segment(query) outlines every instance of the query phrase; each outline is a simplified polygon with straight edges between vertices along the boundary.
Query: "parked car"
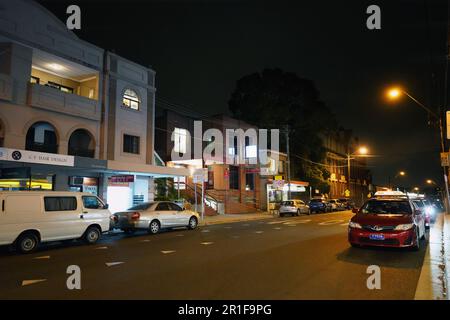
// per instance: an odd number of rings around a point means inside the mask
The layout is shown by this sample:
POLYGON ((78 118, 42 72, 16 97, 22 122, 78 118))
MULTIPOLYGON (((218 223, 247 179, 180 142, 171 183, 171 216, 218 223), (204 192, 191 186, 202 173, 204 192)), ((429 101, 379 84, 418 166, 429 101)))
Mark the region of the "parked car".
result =
POLYGON ((113 214, 114 228, 120 229, 127 233, 131 233, 139 229, 148 230, 149 233, 154 234, 158 233, 162 228, 183 227, 187 227, 194 230, 197 226, 200 218, 198 213, 182 208, 178 205, 169 201, 157 201, 155 202, 145 202, 134 206, 123 212, 118 212, 113 214))
POLYGON ((103 232, 110 231, 111 214, 108 209, 108 205, 104 204, 98 197, 89 193, 73 192, 9 191, 0 193, 1 212, 0 217, 0 245, 14 245, 16 249, 22 253, 29 253, 34 251, 40 243, 59 240, 82 239, 89 244, 93 244, 97 242, 103 232))
POLYGON ((342 203, 337 199, 331 199, 328 201, 331 205, 331 211, 338 211, 345 210, 345 205, 342 203))
POLYGON ((309 206, 305 204, 302 200, 287 200, 289 201, 284 201, 280 204, 279 213, 280 217, 282 217, 286 214, 289 214, 297 216, 300 214, 309 214, 310 212, 309 206))
POLYGON ((355 203, 350 199, 346 198, 340 198, 339 200, 343 205, 346 210, 350 210, 354 208, 355 207, 355 203))
POLYGON ((331 211, 331 204, 327 201, 325 199, 319 198, 314 198, 310 200, 308 206, 309 204, 310 213, 327 212, 331 211))
POLYGON ((356 215, 352 217, 349 223, 348 234, 348 240, 352 246, 371 246, 394 247, 411 247, 417 250, 420 248, 420 240, 425 239, 426 235, 425 220, 425 215, 413 201, 407 198, 395 196, 396 197, 388 197, 374 198, 369 200, 359 209, 352 209, 356 215))

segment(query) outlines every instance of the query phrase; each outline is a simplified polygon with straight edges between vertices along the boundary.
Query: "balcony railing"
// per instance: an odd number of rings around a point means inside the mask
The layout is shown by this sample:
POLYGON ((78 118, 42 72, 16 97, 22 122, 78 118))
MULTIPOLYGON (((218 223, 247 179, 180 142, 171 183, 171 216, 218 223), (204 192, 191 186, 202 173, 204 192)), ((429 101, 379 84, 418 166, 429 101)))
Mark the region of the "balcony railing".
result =
POLYGON ((95 152, 95 150, 84 149, 82 148, 77 148, 69 147, 68 154, 70 155, 83 157, 94 158, 95 152))
POLYGON ((28 104, 32 106, 53 111, 89 119, 94 120, 100 120, 101 113, 100 104, 97 100, 91 99, 75 94, 63 92, 54 88, 30 82, 29 87, 28 104))

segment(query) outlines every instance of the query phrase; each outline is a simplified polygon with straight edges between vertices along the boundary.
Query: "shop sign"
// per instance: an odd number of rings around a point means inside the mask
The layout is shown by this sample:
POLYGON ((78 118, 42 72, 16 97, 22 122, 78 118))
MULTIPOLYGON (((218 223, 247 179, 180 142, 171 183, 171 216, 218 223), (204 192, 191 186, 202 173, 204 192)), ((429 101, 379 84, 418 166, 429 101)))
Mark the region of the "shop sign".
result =
POLYGON ((123 175, 119 176, 112 176, 110 179, 111 182, 114 183, 127 183, 134 182, 134 175, 123 175))
POLYGON ((447 152, 443 152, 440 154, 441 160, 441 166, 444 167, 448 167, 449 165, 449 153, 447 152))
POLYGON ((246 168, 246 173, 259 173, 260 171, 260 169, 258 168, 246 168))
POLYGON ((47 153, 31 151, 14 149, 4 148, 0 148, 0 160, 4 160, 8 161, 19 162, 33 163, 53 165, 66 166, 74 166, 74 156, 55 154, 47 153))
POLYGON ((273 180, 272 182, 273 188, 278 189, 283 188, 285 181, 283 180, 273 180))

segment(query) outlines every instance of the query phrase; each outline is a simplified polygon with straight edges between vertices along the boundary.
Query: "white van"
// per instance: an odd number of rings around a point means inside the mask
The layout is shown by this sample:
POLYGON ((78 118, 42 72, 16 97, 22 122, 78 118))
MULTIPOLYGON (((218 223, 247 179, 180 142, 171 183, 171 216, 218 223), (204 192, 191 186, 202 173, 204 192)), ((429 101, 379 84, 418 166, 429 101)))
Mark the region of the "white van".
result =
POLYGON ((17 250, 23 253, 29 253, 36 249, 40 242, 82 238, 88 244, 96 243, 103 232, 109 231, 110 227, 111 215, 106 204, 93 194, 77 192, 35 191, 9 191, 0 193, 0 245, 8 245, 13 244, 17 250))

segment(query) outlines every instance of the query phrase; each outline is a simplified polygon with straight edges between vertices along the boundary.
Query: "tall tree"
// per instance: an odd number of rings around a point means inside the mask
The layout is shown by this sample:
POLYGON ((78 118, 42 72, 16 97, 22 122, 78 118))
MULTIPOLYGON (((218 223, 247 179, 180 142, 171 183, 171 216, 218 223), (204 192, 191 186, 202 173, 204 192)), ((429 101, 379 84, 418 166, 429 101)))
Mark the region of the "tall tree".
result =
MULTIPOLYGON (((329 131, 336 129, 337 123, 334 115, 320 99, 318 90, 312 81, 301 77, 291 72, 285 72, 280 69, 265 69, 260 73, 255 73, 245 76, 237 81, 235 89, 229 101, 229 108, 235 117, 261 128, 274 129, 284 129, 287 124, 289 126, 292 176, 297 178, 304 179, 316 188, 325 193, 329 191, 328 177, 329 173, 325 166, 321 164, 325 157, 325 150, 322 137, 329 131)), ((281 148, 285 146, 284 135, 280 135, 281 148)))

